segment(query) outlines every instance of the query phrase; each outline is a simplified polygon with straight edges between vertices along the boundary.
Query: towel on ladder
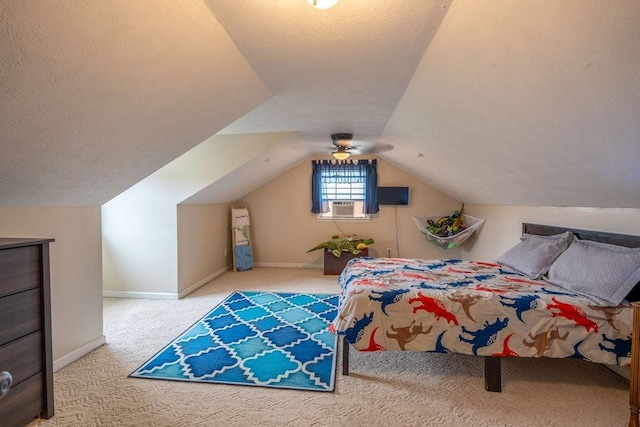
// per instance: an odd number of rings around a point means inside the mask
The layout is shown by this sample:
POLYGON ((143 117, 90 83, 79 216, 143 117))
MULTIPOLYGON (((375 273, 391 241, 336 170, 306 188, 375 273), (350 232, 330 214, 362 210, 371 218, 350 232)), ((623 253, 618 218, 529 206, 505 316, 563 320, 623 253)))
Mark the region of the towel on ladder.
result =
POLYGON ((233 208, 232 211, 232 227, 240 229, 249 226, 250 224, 248 209, 244 208, 233 208))
POLYGON ((250 245, 241 245, 234 248, 235 254, 236 268, 239 270, 245 270, 253 268, 253 258, 252 249, 250 245))
POLYGON ((250 231, 249 226, 244 226, 246 227, 238 228, 234 228, 234 237, 235 245, 237 246, 244 245, 248 245, 250 242, 250 231))

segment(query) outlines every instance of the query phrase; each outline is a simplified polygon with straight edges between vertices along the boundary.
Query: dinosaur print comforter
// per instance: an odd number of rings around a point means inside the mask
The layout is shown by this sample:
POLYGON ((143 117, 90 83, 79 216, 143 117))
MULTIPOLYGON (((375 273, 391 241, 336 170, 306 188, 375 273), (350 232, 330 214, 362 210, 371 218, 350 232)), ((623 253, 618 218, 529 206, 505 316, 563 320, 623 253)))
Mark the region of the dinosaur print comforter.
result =
POLYGON ((630 364, 632 309, 628 302, 616 307, 596 307, 587 297, 574 294, 541 280, 531 280, 515 271, 495 263, 453 260, 425 260, 382 258, 356 258, 349 263, 338 279, 342 289, 338 314, 330 326, 333 332, 343 336, 356 349, 362 351, 397 350, 439 352, 487 356, 578 358, 593 362, 625 366, 630 364))

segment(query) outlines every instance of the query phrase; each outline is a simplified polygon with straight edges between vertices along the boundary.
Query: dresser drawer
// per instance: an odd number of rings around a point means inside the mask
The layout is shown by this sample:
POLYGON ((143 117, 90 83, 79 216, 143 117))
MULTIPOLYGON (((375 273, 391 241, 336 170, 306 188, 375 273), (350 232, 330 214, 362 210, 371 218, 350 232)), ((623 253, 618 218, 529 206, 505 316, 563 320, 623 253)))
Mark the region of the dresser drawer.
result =
POLYGON ((41 274, 40 270, 41 260, 40 250, 39 246, 21 247, 0 250, 0 297, 22 291, 39 287, 41 284, 41 274))
POLYGON ((41 289, 39 288, 0 298, 0 326, 0 345, 21 337, 41 329, 42 322, 41 305, 41 289))
POLYGON ((43 378, 41 372, 15 386, 11 387, 8 393, 4 398, 0 399, 0 425, 4 427, 22 427, 28 422, 42 413, 43 409, 43 402, 42 398, 43 392, 43 378))
POLYGON ((16 385, 28 378, 39 372, 43 369, 42 350, 42 335, 40 330, 19 339, 10 342, 0 347, 0 371, 7 371, 13 376, 13 384, 16 385))

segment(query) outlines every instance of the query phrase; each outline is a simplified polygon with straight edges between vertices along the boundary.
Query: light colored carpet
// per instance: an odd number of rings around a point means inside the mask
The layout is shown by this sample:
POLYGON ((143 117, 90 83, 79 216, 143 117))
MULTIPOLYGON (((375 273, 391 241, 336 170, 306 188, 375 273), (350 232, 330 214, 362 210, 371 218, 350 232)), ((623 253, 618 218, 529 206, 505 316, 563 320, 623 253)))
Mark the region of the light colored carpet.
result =
POLYGON ((403 352, 351 353, 351 376, 343 377, 338 370, 336 392, 324 393, 254 387, 127 378, 128 374, 153 355, 236 289, 305 292, 339 292, 335 276, 323 276, 321 270, 311 269, 261 268, 237 273, 228 272, 180 301, 141 300, 106 298, 104 302, 104 328, 108 344, 55 373, 55 417, 50 420, 35 420, 32 426, 317 426, 376 426, 381 425, 432 426, 624 426, 628 419, 628 385, 596 365, 576 360, 510 358, 503 361, 503 393, 489 393, 484 390, 483 359, 470 356, 403 352))

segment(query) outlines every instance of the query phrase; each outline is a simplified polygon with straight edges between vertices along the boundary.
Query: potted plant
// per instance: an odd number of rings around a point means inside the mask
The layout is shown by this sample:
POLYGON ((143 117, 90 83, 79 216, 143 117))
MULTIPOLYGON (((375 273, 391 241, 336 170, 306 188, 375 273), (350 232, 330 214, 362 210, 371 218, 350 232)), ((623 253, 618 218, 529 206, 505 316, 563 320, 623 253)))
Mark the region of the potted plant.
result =
POLYGON ((348 261, 356 257, 364 255, 368 255, 368 246, 374 243, 374 239, 363 239, 357 236, 349 236, 345 238, 341 238, 337 235, 333 235, 331 239, 321 243, 307 251, 307 253, 324 248, 324 275, 335 274, 340 274, 348 261))

